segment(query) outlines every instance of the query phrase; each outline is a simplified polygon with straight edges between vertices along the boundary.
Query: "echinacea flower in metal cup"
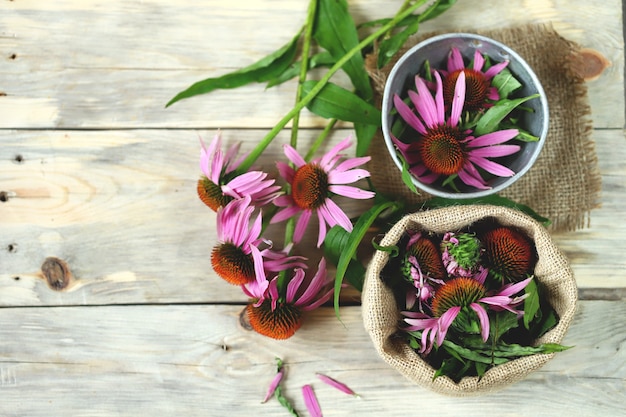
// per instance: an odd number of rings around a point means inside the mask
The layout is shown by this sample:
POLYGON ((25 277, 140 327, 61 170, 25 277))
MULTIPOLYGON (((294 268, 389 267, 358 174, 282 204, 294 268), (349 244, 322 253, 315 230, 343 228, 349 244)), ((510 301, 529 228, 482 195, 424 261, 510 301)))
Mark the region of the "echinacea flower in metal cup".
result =
POLYGON ((422 182, 432 183, 442 177, 458 176, 464 184, 479 189, 486 189, 490 188, 477 169, 478 166, 491 174, 502 177, 510 177, 515 174, 512 170, 491 159, 511 155, 521 150, 520 145, 504 144, 519 134, 517 129, 500 130, 476 137, 471 129, 462 129, 461 118, 464 110, 466 83, 465 72, 460 72, 456 80, 450 115, 446 119, 446 106, 444 99, 442 77, 435 71, 436 87, 435 97, 433 97, 424 80, 420 76, 415 77, 417 93, 409 89, 408 94, 415 108, 415 112, 396 94, 393 99, 397 111, 407 124, 417 132, 417 136, 407 144, 390 133, 391 138, 410 167, 409 171, 422 182))
POLYGON ((229 202, 235 199, 241 199, 245 196, 249 196, 253 205, 260 206, 267 204, 280 194, 280 186, 273 185, 276 180, 268 179, 268 173, 260 171, 251 171, 237 175, 236 170, 239 166, 243 158, 235 159, 239 149, 239 144, 232 145, 224 154, 222 149, 221 136, 219 131, 213 138, 208 148, 200 138, 201 149, 200 166, 203 176, 197 181, 197 190, 199 198, 215 212, 221 207, 225 207, 229 202))
POLYGON ((320 247, 326 235, 327 227, 338 225, 350 232, 353 226, 350 220, 343 210, 332 200, 332 195, 339 195, 355 199, 366 199, 373 198, 376 193, 347 185, 370 176, 369 172, 358 167, 369 161, 370 157, 348 158, 341 162, 342 157, 339 153, 348 148, 351 144, 349 136, 334 147, 322 157, 307 163, 294 148, 288 145, 284 146, 285 154, 295 167, 280 161, 277 165, 280 174, 290 185, 291 193, 274 199, 274 205, 283 208, 273 216, 271 223, 276 223, 301 214, 296 224, 293 239, 294 243, 300 242, 312 216, 315 212, 319 220, 319 228, 317 246, 320 247))
POLYGON ((399 170, 407 172, 413 187, 432 195, 447 198, 475 198, 497 193, 514 183, 529 170, 537 159, 548 133, 548 102, 540 82, 532 70, 519 54, 500 42, 483 36, 466 33, 450 33, 432 37, 414 46, 399 59, 387 77, 382 104, 382 131, 389 153, 399 170))
POLYGON ((286 339, 292 336, 301 327, 303 312, 312 310, 317 308, 329 300, 334 291, 333 280, 326 270, 326 262, 323 257, 319 262, 317 271, 311 280, 307 281, 304 269, 300 268, 295 268, 293 275, 288 281, 285 294, 280 294, 278 287, 278 277, 273 278, 267 285, 267 290, 261 291, 264 286, 253 284, 243 286, 244 292, 255 300, 246 307, 246 311, 251 327, 260 334, 276 339, 286 339))

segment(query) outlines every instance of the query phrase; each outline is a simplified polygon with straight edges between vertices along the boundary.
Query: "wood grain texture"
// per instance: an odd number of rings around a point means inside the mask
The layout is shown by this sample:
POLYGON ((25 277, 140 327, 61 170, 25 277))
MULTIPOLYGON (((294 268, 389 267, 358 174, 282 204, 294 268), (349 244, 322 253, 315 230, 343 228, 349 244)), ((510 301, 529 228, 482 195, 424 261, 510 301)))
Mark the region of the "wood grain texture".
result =
MULTIPOLYGON (((0 236, 0 305, 50 305, 209 302, 240 302, 246 299, 238 288, 229 286, 216 276, 210 265, 209 252, 217 242, 215 215, 197 199, 194 185, 199 175, 198 158, 199 153, 198 134, 209 139, 214 132, 177 130, 134 130, 130 131, 30 131, 0 132, 0 187, 10 194, 8 201, 0 204, 0 227, 5 233, 0 236), (45 259, 52 256, 66 261, 75 278, 64 292, 53 291, 43 279, 40 269, 45 259)), ((619 163, 626 159, 625 138, 620 130, 598 130, 594 133, 603 183, 602 207, 591 212, 589 228, 554 236, 556 241, 571 261, 580 288, 626 288, 626 260, 621 255, 626 224, 614 220, 623 217, 626 204, 626 175, 619 163)), ((221 132, 226 143, 243 140, 243 153, 265 132, 254 130, 229 130, 221 132)), ((276 160, 283 159, 279 144, 288 140, 285 131, 269 149, 258 164, 272 170, 276 160)), ((360 203, 346 202, 348 213, 357 215, 366 208, 360 203)), ((348 135, 348 130, 333 133, 329 146, 348 135)), ((277 227, 268 231, 278 246, 283 240, 277 227)), ((316 132, 303 132, 303 144, 314 139, 316 132)), ((306 236, 309 248, 314 246, 315 232, 306 236)))
MULTIPOLYGON (((0 128, 127 128, 150 127, 201 128, 271 127, 291 108, 295 89, 293 82, 265 91, 263 85, 254 85, 179 102, 165 111, 164 105, 177 93, 196 81, 221 75, 252 63, 279 48, 293 36, 304 22, 306 2, 256 0, 236 3, 214 0, 205 2, 153 0, 149 1, 112 1, 104 3, 96 0, 75 1, 67 0, 44 6, 37 1, 0 2, 0 91, 7 95, 0 97, 0 128)), ((623 72, 624 52, 619 0, 601 1, 559 1, 525 0, 510 1, 488 0, 479 2, 460 1, 442 17, 422 25, 421 31, 438 30, 489 29, 529 23, 550 23, 563 36, 602 54, 612 64, 598 79, 589 83, 589 95, 595 128, 622 128, 624 124, 623 72), (598 30, 598 22, 602 22, 602 30, 598 30)), ((360 0, 348 2, 357 22, 390 16, 400 5, 402 1, 360 0)), ((323 122, 305 112, 301 121, 303 126, 321 127, 323 122)), ((336 81, 343 85, 345 77, 339 76, 336 81)))
MULTIPOLYGON (((300 390, 303 384, 313 384, 325 416, 402 416, 415 413, 442 416, 619 416, 626 407, 626 324, 626 260, 624 256, 626 189, 624 121, 624 48, 620 1, 510 0, 460 1, 441 18, 425 23, 419 31, 498 28, 529 23, 550 23, 563 36, 606 57, 610 66, 597 78, 587 84, 602 183, 602 207, 592 211, 589 228, 553 236, 571 262, 580 290, 594 300, 579 302, 579 311, 563 343, 574 346, 522 381, 493 395, 450 399, 412 385, 378 358, 362 325, 360 306, 342 307, 340 323, 330 307, 310 312, 302 329, 290 341, 273 341, 241 327, 239 315, 246 300, 240 289, 226 284, 211 271, 209 253, 216 241, 215 217, 195 196, 199 154, 198 135, 208 139, 221 127, 226 144, 241 141, 243 150, 250 150, 293 105, 295 82, 265 91, 262 84, 186 100, 164 110, 165 103, 188 84, 251 64, 286 43, 304 23, 307 2, 287 0, 109 0, 0 0, 0 416, 58 417, 161 416, 274 416, 287 414, 275 400, 259 404, 275 371, 274 356, 286 360, 285 395, 306 415, 300 390), (350 398, 315 379, 317 371, 346 382, 363 397, 350 398)), ((356 22, 391 16, 404 0, 347 0, 356 22)), ((324 121, 304 111, 300 143, 303 148, 316 137, 324 121)), ((282 155, 281 144, 289 141, 287 130, 269 148, 258 164, 270 168, 282 155)), ((352 132, 344 128, 333 134, 327 148, 352 132)), ((273 227, 268 234, 280 247, 283 230, 273 227)), ((358 304, 359 294, 354 291, 344 293, 343 300, 358 304)), ((346 206, 349 214, 357 214, 365 207, 353 203, 346 206)), ((345 86, 346 77, 341 73, 333 80, 345 86)), ((314 232, 305 237, 312 244, 316 238, 314 232)))
POLYGON ((0 363, 0 414, 4 416, 110 416, 165 415, 212 416, 288 415, 273 398, 266 404, 259 404, 275 371, 274 356, 286 361, 286 375, 283 385, 284 393, 303 415, 307 415, 300 392, 301 385, 313 384, 325 416, 384 415, 404 415, 417 408, 425 415, 459 416, 483 416, 488 409, 491 415, 524 416, 550 416, 572 414, 588 416, 619 416, 626 403, 626 354, 624 348, 626 328, 622 318, 626 312, 626 302, 582 302, 564 343, 575 347, 557 355, 545 366, 524 380, 496 393, 479 397, 450 399, 411 384, 378 357, 362 327, 360 307, 342 308, 342 324, 335 317, 332 309, 320 309, 307 316, 304 326, 293 338, 286 341, 274 341, 238 327, 239 306, 182 306, 0 309, 2 359, 0 363), (314 372, 321 372, 341 380, 361 395, 360 399, 347 396, 318 381, 314 372))

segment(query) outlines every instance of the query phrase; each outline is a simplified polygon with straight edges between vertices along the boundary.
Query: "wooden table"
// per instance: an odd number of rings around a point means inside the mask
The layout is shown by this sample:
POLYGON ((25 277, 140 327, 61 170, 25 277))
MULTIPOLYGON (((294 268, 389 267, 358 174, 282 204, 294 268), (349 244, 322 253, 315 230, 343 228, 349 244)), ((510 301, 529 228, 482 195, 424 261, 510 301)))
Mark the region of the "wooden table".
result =
MULTIPOLYGON (((341 308, 342 323, 328 307, 310 313, 303 328, 289 341, 274 341, 240 327, 239 316, 246 299, 239 289, 222 282, 212 271, 208 254, 216 241, 215 218, 195 196, 199 153, 198 134, 208 139, 220 127, 226 142, 242 141, 248 150, 293 106, 294 82, 265 91, 262 85, 217 92, 164 108, 166 101, 191 83, 248 65, 285 43, 304 22, 307 2, 288 0, 210 1, 179 0, 56 0, 5 0, 0 3, 0 405, 1 416, 183 416, 288 415, 275 400, 259 404, 275 371, 274 356, 282 357, 288 366, 283 392, 305 416, 300 386, 312 382, 326 416, 449 415, 486 416, 626 415, 626 255, 626 144, 624 138, 624 51, 621 1, 461 1, 442 17, 424 25, 420 31, 502 27, 530 22, 551 22, 560 35, 601 53, 611 64, 598 78, 587 83, 603 190, 601 208, 591 211, 590 227, 554 236, 571 261, 580 290, 579 312, 563 343, 576 347, 560 354, 539 371, 496 394, 469 398, 448 398, 412 385, 378 358, 363 328, 358 302, 341 308), (315 371, 340 379, 362 395, 356 400, 317 382, 315 371), (71 280, 59 279, 60 266, 49 257, 66 263, 71 280)), ((400 7, 402 0, 350 0, 350 9, 358 22, 391 15, 400 7)), ((301 143, 312 141, 325 122, 305 111, 302 118, 301 143)), ((260 162, 270 164, 278 158, 289 133, 283 131, 260 162)), ((333 144, 351 132, 343 126, 332 137, 333 144)))

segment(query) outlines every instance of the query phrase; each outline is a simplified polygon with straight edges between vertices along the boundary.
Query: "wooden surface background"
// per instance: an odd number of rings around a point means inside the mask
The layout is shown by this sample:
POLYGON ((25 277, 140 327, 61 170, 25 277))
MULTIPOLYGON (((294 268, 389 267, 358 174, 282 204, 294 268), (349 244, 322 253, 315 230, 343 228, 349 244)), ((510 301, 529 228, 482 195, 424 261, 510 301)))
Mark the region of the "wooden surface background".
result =
MULTIPOLYGON (((421 31, 504 27, 531 22, 550 22, 561 35, 601 54, 610 64, 599 77, 587 82, 603 189, 601 207, 592 211, 588 228, 555 235, 556 242, 570 260, 580 289, 580 309, 564 343, 576 347, 563 353, 526 379, 496 394, 462 399, 444 397, 411 385, 377 357, 361 324, 359 303, 341 308, 342 324, 328 307, 309 314, 303 328, 290 341, 271 341, 240 326, 239 314, 246 299, 239 289, 224 283, 212 272, 208 255, 216 241, 215 218, 195 196, 199 154, 198 135, 209 139, 219 127, 227 144, 242 140, 244 149, 250 149, 293 106, 294 82, 265 91, 261 84, 219 92, 163 107, 172 96, 193 82, 246 66, 286 43, 304 22, 307 2, 288 0, 143 0, 1 0, 0 11, 0 416, 211 416, 288 415, 275 400, 259 404, 274 373, 274 356, 281 356, 288 365, 284 393, 306 415, 299 387, 312 382, 326 416, 423 414, 436 415, 556 416, 569 413, 584 416, 617 416, 626 415, 626 255, 626 157, 624 95, 624 45, 621 1, 460 0, 447 14, 422 26, 421 31), (316 380, 314 372, 322 372, 348 383, 362 398, 350 398, 316 380), (72 279, 59 281, 61 264, 69 269, 72 279)), ((356 21, 388 17, 400 7, 402 0, 349 0, 356 21)), ((314 139, 325 121, 305 112, 302 118, 301 146, 314 139)), ((273 164, 289 134, 283 131, 259 163, 273 164)), ((351 133, 345 126, 333 135, 329 146, 351 133)))

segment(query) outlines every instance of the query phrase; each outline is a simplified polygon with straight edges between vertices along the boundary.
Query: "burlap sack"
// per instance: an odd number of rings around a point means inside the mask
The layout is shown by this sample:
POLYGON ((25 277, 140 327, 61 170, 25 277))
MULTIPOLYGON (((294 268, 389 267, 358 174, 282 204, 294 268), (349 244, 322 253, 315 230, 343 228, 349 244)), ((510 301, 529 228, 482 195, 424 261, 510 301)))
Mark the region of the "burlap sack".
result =
MULTIPOLYGON (((401 316, 392 291, 380 278, 380 272, 389 260, 389 253, 376 250, 367 269, 362 295, 362 312, 365 328, 370 336, 377 351, 386 362, 414 383, 444 394, 456 396, 476 395, 493 391, 519 380, 546 363, 555 354, 542 354, 520 358, 492 368, 480 379, 476 377, 465 377, 458 384, 444 376, 433 379, 435 370, 410 348, 403 338, 395 336, 401 316)), ((438 233, 458 230, 486 217, 496 218, 501 224, 516 226, 525 231, 535 243, 538 255, 535 271, 536 278, 545 288, 547 298, 560 318, 558 325, 539 339, 537 343, 560 343, 572 320, 576 309, 577 289, 573 274, 567 260, 553 242, 549 233, 542 225, 523 213, 509 208, 485 205, 456 206, 414 213, 406 216, 392 227, 380 242, 382 246, 395 245, 407 229, 432 231, 438 233)))
MULTIPOLYGON (((459 32, 476 33, 499 41, 516 51, 533 69, 545 90, 550 110, 549 132, 543 148, 533 167, 521 178, 499 194, 517 202, 531 207, 537 212, 551 220, 550 231, 574 230, 588 225, 590 210, 599 206, 601 184, 594 144, 591 137, 592 127, 585 83, 579 69, 581 63, 580 46, 559 36, 553 28, 543 25, 528 25, 519 27, 494 30, 459 30, 459 32)), ((373 140, 368 153, 372 158, 368 166, 373 184, 379 192, 406 200, 412 203, 420 203, 432 197, 428 193, 414 194, 402 182, 401 173, 392 160, 379 129, 373 140)), ((367 56, 366 67, 371 78, 380 105, 387 77, 397 60, 409 49, 421 41, 439 33, 429 33, 412 36, 386 66, 380 69, 376 68, 376 53, 367 56)))

